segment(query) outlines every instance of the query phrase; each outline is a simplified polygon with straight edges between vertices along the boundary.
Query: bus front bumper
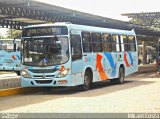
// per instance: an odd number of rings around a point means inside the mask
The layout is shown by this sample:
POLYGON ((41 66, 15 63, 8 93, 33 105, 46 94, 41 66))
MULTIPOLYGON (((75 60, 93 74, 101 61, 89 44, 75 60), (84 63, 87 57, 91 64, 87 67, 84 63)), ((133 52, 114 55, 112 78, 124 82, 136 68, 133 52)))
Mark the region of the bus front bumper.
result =
POLYGON ((21 86, 24 87, 54 87, 63 86, 65 87, 70 86, 74 86, 73 83, 71 75, 67 75, 66 77, 60 78, 24 78, 22 75, 20 79, 21 79, 21 86))

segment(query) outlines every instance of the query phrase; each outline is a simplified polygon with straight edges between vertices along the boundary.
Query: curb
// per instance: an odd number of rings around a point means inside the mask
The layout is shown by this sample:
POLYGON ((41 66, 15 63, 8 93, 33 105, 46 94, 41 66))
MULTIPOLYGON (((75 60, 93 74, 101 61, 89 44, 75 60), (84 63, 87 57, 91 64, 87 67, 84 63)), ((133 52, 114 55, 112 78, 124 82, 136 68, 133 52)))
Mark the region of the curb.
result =
POLYGON ((11 78, 5 79, 0 79, 0 90, 12 88, 20 87, 20 81, 19 77, 15 78, 11 78))
POLYGON ((43 89, 40 87, 28 87, 24 88, 20 87, 16 87, 18 88, 14 88, 4 89, 0 90, 0 98, 3 97, 16 95, 21 94, 25 94, 30 93, 37 92, 43 89))

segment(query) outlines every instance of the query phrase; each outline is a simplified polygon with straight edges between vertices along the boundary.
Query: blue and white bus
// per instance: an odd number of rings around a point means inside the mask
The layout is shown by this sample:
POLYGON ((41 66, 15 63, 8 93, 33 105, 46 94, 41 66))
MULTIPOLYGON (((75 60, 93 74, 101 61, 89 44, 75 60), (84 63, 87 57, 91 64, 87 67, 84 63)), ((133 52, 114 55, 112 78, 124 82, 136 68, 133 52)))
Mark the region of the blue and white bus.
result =
POLYGON ((20 48, 21 40, 19 39, 0 39, 0 70, 3 71, 1 70, 6 71, 14 71, 18 74, 16 75, 20 75, 20 48))
POLYGON ((136 35, 134 31, 117 30, 117 29, 102 28, 68 23, 56 23, 54 24, 50 24, 36 25, 24 27, 22 34, 22 41, 21 58, 22 62, 21 69, 21 87, 32 87, 43 86, 47 87, 62 86, 74 86, 81 85, 84 90, 88 90, 91 83, 95 82, 108 80, 112 81, 116 81, 118 83, 124 83, 124 77, 128 75, 138 71, 138 57, 136 35))

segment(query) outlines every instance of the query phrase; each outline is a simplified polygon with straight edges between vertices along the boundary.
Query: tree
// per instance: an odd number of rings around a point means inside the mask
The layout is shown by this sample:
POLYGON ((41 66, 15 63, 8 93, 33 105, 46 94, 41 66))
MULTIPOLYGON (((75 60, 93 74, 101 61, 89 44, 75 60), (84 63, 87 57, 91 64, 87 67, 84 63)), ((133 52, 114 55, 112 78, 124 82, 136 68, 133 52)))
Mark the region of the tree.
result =
POLYGON ((143 23, 143 20, 139 19, 136 19, 132 18, 129 22, 136 25, 141 25, 142 27, 143 23))
POLYGON ((8 38, 15 39, 13 38, 17 39, 20 39, 21 38, 22 30, 9 29, 6 34, 8 37, 8 38))

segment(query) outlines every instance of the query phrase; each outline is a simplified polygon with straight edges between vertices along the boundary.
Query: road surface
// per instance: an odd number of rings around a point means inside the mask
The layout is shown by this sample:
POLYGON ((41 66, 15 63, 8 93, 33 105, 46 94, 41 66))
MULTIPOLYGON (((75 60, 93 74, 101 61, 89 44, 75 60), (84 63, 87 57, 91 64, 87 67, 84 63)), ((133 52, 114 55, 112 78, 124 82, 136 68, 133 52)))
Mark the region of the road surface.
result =
POLYGON ((22 113, 20 112, 29 113, 41 113, 39 112, 45 113, 49 112, 56 113, 88 113, 93 113, 97 112, 101 113, 120 112, 124 113, 125 112, 156 112, 160 113, 160 78, 154 73, 148 73, 144 74, 135 74, 125 78, 125 83, 121 85, 114 85, 107 82, 100 83, 98 84, 94 84, 90 90, 85 92, 80 91, 78 87, 68 89, 64 88, 57 89, 53 88, 52 90, 48 91, 45 90, 37 93, 19 95, 7 97, 0 98, 0 112, 15 112, 22 113))

